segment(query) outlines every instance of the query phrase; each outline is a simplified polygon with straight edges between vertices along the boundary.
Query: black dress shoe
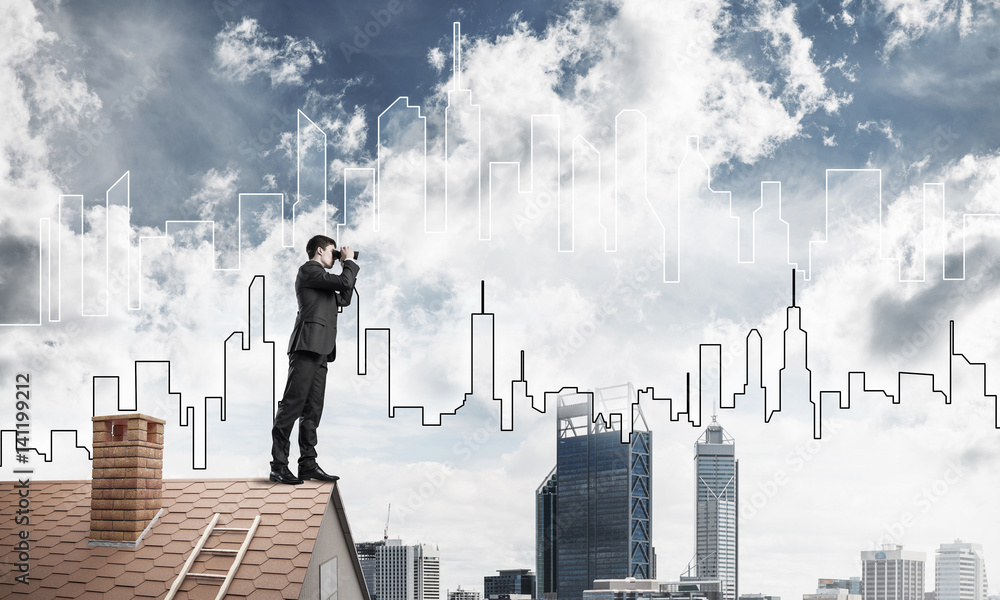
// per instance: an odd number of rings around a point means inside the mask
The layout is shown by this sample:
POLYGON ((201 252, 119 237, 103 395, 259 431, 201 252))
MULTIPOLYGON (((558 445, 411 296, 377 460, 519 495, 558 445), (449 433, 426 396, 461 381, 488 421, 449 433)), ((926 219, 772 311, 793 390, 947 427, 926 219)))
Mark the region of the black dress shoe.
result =
POLYGON ((303 484, 303 480, 297 477, 289 470, 287 466, 284 466, 276 470, 272 469, 269 478, 271 482, 293 485, 303 484))
POLYGON ((335 481, 339 480, 339 476, 334 475, 330 475, 324 472, 321 467, 317 465, 308 469, 300 469, 298 475, 300 479, 305 480, 314 479, 322 481, 335 481))

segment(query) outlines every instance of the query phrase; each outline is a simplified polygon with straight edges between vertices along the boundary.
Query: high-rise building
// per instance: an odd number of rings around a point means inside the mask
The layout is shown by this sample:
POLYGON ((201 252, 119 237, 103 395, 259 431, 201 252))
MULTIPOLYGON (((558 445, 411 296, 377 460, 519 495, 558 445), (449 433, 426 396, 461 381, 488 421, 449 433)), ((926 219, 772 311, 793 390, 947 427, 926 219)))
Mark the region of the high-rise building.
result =
POLYGON ((651 435, 638 405, 631 403, 636 394, 630 384, 597 390, 593 393, 579 393, 574 389, 557 396, 557 466, 538 490, 536 498, 537 511, 539 590, 541 594, 556 592, 560 600, 582 600, 584 590, 592 589, 594 580, 627 578, 648 579, 651 575, 651 435), (619 414, 603 413, 594 421, 595 394, 600 407, 625 397, 630 400, 619 414), (550 579, 555 583, 554 590, 547 589, 550 579), (548 564, 549 552, 554 559, 548 564))
POLYGON ((355 544, 367 588, 370 596, 372 600, 377 600, 377 595, 375 589, 375 576, 377 561, 377 548, 384 546, 385 541, 381 540, 376 542, 363 542, 355 544))
POLYGON ((556 580, 556 515, 557 485, 556 468, 553 469, 536 491, 536 561, 537 577, 536 581, 537 589, 535 597, 539 599, 545 598, 547 594, 555 594, 556 580))
POLYGON ((383 545, 376 547, 375 590, 378 600, 440 600, 440 554, 437 547, 426 544, 403 546, 400 539, 388 539, 383 545))
POLYGON ((583 600, 721 600, 720 584, 719 580, 710 580, 702 581, 693 578, 676 582, 671 581, 665 582, 652 579, 641 579, 629 578, 617 580, 597 580, 594 584, 594 589, 585 590, 583 600))
POLYGON ((987 600, 987 581, 982 546, 979 544, 963 543, 960 539, 951 544, 942 544, 936 552, 935 563, 935 600, 987 600))
POLYGON ((848 588, 825 587, 827 588, 817 588, 816 594, 802 594, 802 600, 861 600, 861 595, 855 593, 851 593, 848 588))
POLYGON ((535 598, 536 586, 536 575, 529 569, 509 569, 507 570, 498 570, 498 575, 484 577, 484 598, 488 599, 494 596, 505 595, 528 595, 535 598))
POLYGON ((463 590, 460 585, 457 590, 447 592, 447 600, 480 600, 480 595, 478 591, 472 590, 463 590))
POLYGON ((900 545, 886 544, 881 551, 861 551, 862 566, 862 600, 924 600, 924 579, 925 553, 905 550, 900 545))
POLYGON ((861 577, 852 577, 849 579, 818 579, 817 589, 820 594, 819 590, 834 590, 843 589, 848 590, 848 594, 861 595, 861 577))
POLYGON ((735 457, 735 442, 721 426, 713 415, 712 422, 695 444, 695 501, 696 511, 695 534, 695 555, 687 572, 700 579, 717 579, 721 581, 723 600, 736 600, 738 593, 737 579, 738 575, 738 462, 735 457))

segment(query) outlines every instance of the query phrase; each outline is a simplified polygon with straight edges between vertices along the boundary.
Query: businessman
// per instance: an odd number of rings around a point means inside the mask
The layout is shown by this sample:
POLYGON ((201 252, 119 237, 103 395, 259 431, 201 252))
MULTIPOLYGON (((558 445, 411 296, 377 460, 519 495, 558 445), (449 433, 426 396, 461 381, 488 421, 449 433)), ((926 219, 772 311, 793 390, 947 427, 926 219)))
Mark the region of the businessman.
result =
POLYGON ((316 461, 317 430, 322 414, 326 385, 327 363, 335 360, 338 307, 348 305, 351 300, 359 267, 353 260, 355 254, 349 246, 342 247, 339 253, 342 271, 338 276, 327 272, 336 260, 337 252, 335 240, 319 234, 308 241, 306 250, 309 260, 299 268, 295 282, 298 312, 288 345, 289 367, 286 385, 272 428, 272 454, 270 482, 297 485, 308 479, 336 481, 339 477, 325 473, 316 461), (291 430, 297 419, 299 423, 298 441, 299 445, 298 472, 296 477, 288 467, 291 430))

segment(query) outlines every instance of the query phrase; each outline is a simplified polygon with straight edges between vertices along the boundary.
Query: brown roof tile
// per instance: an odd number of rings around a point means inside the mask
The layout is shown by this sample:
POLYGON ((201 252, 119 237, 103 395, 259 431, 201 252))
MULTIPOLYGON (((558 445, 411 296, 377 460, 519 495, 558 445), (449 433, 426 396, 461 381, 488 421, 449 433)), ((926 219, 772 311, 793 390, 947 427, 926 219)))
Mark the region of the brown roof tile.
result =
POLYGON ((193 550, 194 546, 193 544, 186 540, 181 540, 173 539, 162 546, 162 553, 167 554, 187 554, 193 550))
POLYGON ((163 552, 162 547, 148 545, 144 545, 135 550, 134 554, 136 559, 154 559, 160 556, 163 552))
POLYGON ((285 508, 284 504, 272 503, 267 503, 259 509, 260 513, 263 515, 272 514, 279 515, 284 512, 285 508))
POLYGON ((70 598, 74 599, 79 597, 86 592, 85 584, 81 583, 68 582, 61 586, 55 591, 54 596, 56 598, 70 598))
POLYGON ((154 566, 154 562, 153 559, 142 559, 134 557, 125 567, 127 571, 144 573, 154 566))
MULTIPOLYGON (((310 558, 310 554, 306 553, 300 553, 291 559, 291 564, 295 567, 304 569, 308 566, 310 558)), ((311 552, 311 546, 310 549, 311 552)))
POLYGON ((134 572, 127 572, 117 577, 114 580, 116 586, 129 587, 134 587, 145 581, 144 573, 134 572))
POLYGON ((79 564, 77 564, 74 571, 67 576, 67 580, 74 583, 80 583, 85 584, 91 581, 98 576, 97 569, 81 568, 79 564))
POLYGON ((255 585, 259 588, 263 589, 282 590, 288 585, 288 579, 280 573, 267 573, 255 578, 255 585))
POLYGON ((187 516, 191 519, 203 519, 208 520, 214 515, 214 511, 207 507, 196 506, 189 511, 188 510, 187 516))
POLYGON ((89 592, 104 593, 109 591, 115 587, 115 580, 107 577, 99 577, 86 584, 85 589, 89 592))
POLYGON ((258 565, 258 566, 267 560, 267 554, 263 551, 252 551, 248 550, 244 556, 241 564, 248 565, 258 565))
POLYGON ((183 493, 186 494, 199 495, 207 489, 204 483, 196 482, 188 482, 183 489, 183 493))
POLYGON ((272 536, 272 543, 277 544, 293 545, 297 545, 301 540, 301 536, 295 534, 289 533, 282 533, 272 536))
POLYGON ((262 572, 260 566, 256 565, 241 564, 237 572, 237 578, 240 579, 254 580, 261 576, 262 572))
MULTIPOLYGON (((184 541, 189 543, 199 538, 201 534, 198 529, 180 529, 172 534, 172 539, 177 540, 184 541)), ((192 549, 195 544, 191 544, 192 549)))
MULTIPOLYGON (((147 581, 173 582, 177 575, 176 569, 163 566, 157 566, 146 572, 145 576, 147 581)), ((170 585, 169 583, 163 588, 169 589, 170 585)))
POLYGON ((296 583, 289 583, 282 591, 282 597, 286 599, 297 599, 299 591, 301 588, 301 582, 296 583))
POLYGON ((127 565, 129 563, 133 560, 133 553, 126 550, 127 549, 122 549, 116 553, 108 557, 109 564, 127 565))
MULTIPOLYGON (((157 558, 155 562, 157 566, 168 567, 173 569, 181 565, 186 561, 187 555, 177 554, 165 554, 157 558)), ((193 550, 192 546, 191 550, 193 550)))
POLYGON ((266 551, 266 556, 270 559, 290 559, 299 554, 298 548, 294 546, 282 545, 278 545, 276 544, 266 551))
POLYGON ((286 597, 278 590, 263 588, 257 588, 248 598, 255 600, 281 600, 286 597))
POLYGON ((227 514, 231 514, 240 509, 240 505, 238 501, 224 501, 223 502, 221 498, 218 503, 213 507, 213 511, 222 513, 227 514))
MULTIPOLYGON (((303 524, 302 520, 282 520, 276 525, 277 530, 282 533, 290 533, 294 534, 303 533, 303 524)), ((298 544, 296 540, 295 544, 298 544)))
POLYGON ((304 521, 308 519, 312 516, 312 512, 306 508, 293 507, 286 510, 282 516, 286 521, 291 520, 304 521))
POLYGON ((204 572, 211 573, 227 573, 233 563, 234 557, 223 555, 208 555, 202 554, 196 562, 204 572))
POLYGON ((227 485, 225 489, 227 493, 237 494, 243 496, 250 488, 248 484, 242 480, 238 482, 233 482, 227 485))
MULTIPOLYGON (((137 598, 161 598, 170 587, 214 512, 225 513, 218 523, 224 527, 247 527, 258 514, 262 521, 230 588, 228 595, 252 599, 297 598, 333 484, 311 481, 297 487, 275 486, 264 479, 245 481, 223 480, 165 480, 163 486, 163 512, 137 549, 89 546, 90 482, 32 482, 33 515, 40 520, 33 530, 37 538, 33 547, 39 549, 31 575, 43 579, 24 591, 0 580, 0 597, 37 597, 40 589, 44 597, 93 600, 137 598)), ((215 597, 219 588, 217 581, 197 581, 191 578, 183 583, 180 596, 196 600, 215 597)), ((203 555, 194 570, 209 568, 225 573, 234 560, 231 555, 203 555)), ((237 548, 244 537, 239 533, 225 533, 211 537, 208 547, 237 548)), ((0 547, 11 547, 17 533, 9 516, 0 515, 0 547)), ((0 482, 0 495, 9 490, 13 482, 0 482)))
POLYGON ((133 596, 131 587, 128 588, 124 587, 116 587, 107 592, 103 596, 104 600, 132 600, 133 596))
POLYGON ((290 573, 291 569, 290 559, 269 558, 269 560, 260 565, 261 572, 267 574, 277 574, 290 573))
MULTIPOLYGON (((133 592, 136 597, 152 597, 154 598, 162 596, 164 592, 164 586, 163 582, 153 581, 146 581, 133 588, 133 592)), ((166 589, 170 589, 168 585, 166 589)))
POLYGON ((246 596, 253 592, 255 588, 252 580, 244 579, 235 579, 232 583, 228 591, 231 594, 237 596, 246 596))

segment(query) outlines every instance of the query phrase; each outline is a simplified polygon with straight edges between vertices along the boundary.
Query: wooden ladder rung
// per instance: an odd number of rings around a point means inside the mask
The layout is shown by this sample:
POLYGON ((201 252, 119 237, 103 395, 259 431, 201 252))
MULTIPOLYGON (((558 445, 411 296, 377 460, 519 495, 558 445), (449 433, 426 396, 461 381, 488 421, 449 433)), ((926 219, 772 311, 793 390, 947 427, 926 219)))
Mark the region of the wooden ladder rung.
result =
POLYGON ((215 513, 181 570, 167 594, 164 600, 172 600, 186 576, 223 580, 219 591, 216 600, 223 600, 248 548, 261 519, 260 514, 256 515, 252 524, 249 528, 215 528, 221 513, 215 513), (190 571, 197 557, 202 552, 218 554, 234 555, 234 559, 226 575, 222 575, 210 573, 195 573, 190 571), (205 548, 205 543, 215 532, 242 532, 246 533, 239 550, 220 548, 205 548))

